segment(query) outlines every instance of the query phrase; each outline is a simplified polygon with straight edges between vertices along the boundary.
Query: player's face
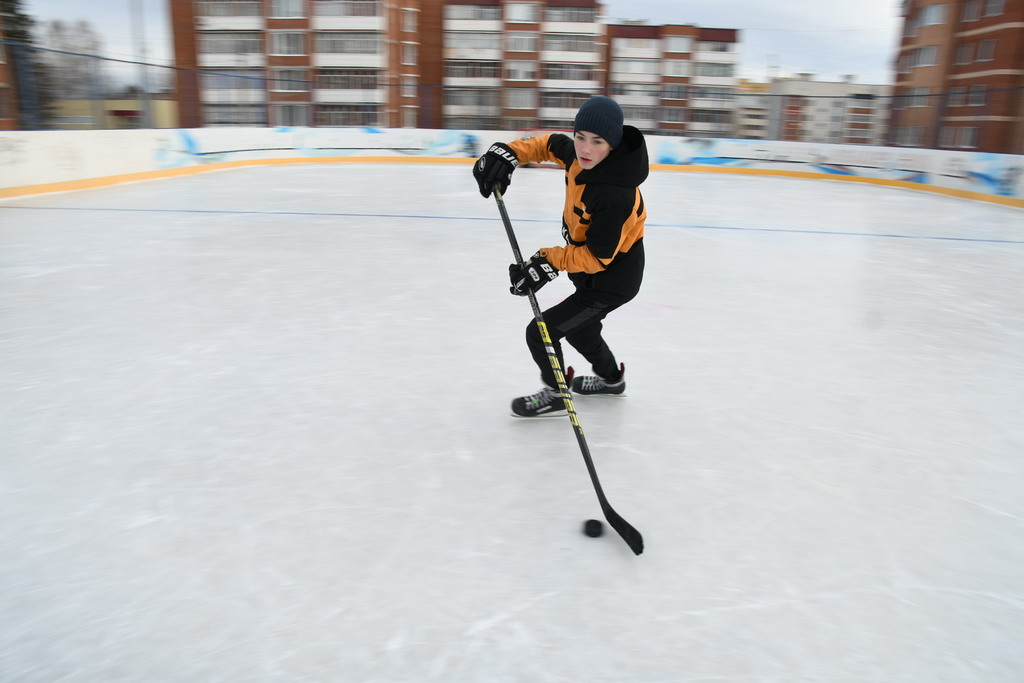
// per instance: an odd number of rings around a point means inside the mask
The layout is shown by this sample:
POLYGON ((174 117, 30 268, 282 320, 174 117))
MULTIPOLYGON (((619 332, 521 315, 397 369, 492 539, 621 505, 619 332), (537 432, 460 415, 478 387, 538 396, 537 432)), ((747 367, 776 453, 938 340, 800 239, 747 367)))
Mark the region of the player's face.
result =
POLYGON ((607 141, 595 134, 585 131, 575 132, 574 139, 576 156, 581 167, 586 170, 592 169, 609 155, 612 148, 607 141))

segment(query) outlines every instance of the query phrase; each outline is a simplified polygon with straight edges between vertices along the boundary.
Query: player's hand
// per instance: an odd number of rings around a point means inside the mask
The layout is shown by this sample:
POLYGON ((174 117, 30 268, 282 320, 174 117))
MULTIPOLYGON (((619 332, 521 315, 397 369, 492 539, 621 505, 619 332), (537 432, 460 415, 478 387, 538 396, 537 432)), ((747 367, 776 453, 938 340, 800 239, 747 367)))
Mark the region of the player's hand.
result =
POLYGON ((480 194, 487 199, 496 188, 502 195, 511 182, 511 174, 520 163, 514 151, 508 145, 499 142, 491 145, 487 152, 479 158, 474 167, 473 173, 478 183, 480 194))
POLYGON ((509 265, 510 289, 511 293, 518 296, 526 296, 530 291, 535 292, 559 275, 559 271, 552 266, 544 256, 538 251, 531 259, 522 265, 514 264, 509 265))

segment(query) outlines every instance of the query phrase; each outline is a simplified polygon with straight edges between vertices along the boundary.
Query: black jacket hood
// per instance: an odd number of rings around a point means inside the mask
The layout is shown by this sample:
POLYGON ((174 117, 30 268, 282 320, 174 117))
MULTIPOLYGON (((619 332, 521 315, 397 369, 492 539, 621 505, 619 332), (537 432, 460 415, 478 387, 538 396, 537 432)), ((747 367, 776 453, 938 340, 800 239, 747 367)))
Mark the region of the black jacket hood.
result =
POLYGON ((577 183, 613 185, 627 187, 637 187, 646 180, 649 174, 649 158, 643 134, 633 126, 625 125, 623 129, 623 137, 620 145, 612 150, 608 157, 591 170, 582 170, 576 177, 577 183))

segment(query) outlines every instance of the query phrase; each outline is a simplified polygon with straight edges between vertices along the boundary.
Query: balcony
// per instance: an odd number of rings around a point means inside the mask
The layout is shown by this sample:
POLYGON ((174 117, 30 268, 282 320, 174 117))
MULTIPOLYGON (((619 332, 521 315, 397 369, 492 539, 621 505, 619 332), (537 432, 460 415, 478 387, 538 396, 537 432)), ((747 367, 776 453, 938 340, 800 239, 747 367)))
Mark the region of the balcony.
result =
POLYGON ((355 53, 314 53, 311 58, 312 66, 319 68, 331 67, 338 68, 375 68, 382 69, 387 68, 387 57, 383 54, 355 53))
POLYGON ((563 80, 547 79, 538 81, 538 87, 542 89, 551 90, 578 91, 596 91, 602 87, 600 81, 594 80, 563 80))
POLYGON ((570 34, 582 34, 591 35, 596 38, 602 34, 602 26, 596 23, 578 22, 543 22, 541 25, 541 33, 547 33, 570 34))
POLYGON ((315 89, 313 93, 313 101, 318 104, 383 104, 387 102, 387 95, 385 89, 315 89))
POLYGON ((202 89, 200 97, 203 104, 238 104, 261 103, 266 102, 267 98, 264 89, 202 89))
POLYGON ((501 115, 501 106, 471 105, 451 105, 445 104, 443 107, 443 116, 448 117, 497 117, 501 115))
POLYGON ((194 26, 197 31, 261 31, 265 29, 265 20, 260 16, 196 16, 194 20, 194 26))
POLYGON ((386 22, 384 17, 378 16, 327 16, 319 15, 311 17, 310 24, 312 30, 330 31, 335 30, 366 31, 373 31, 382 32, 386 30, 386 22))
POLYGON ((203 68, 252 67, 261 67, 266 65, 266 56, 261 53, 243 53, 239 54, 229 53, 202 53, 198 55, 198 67, 203 68))
POLYGON ((443 31, 456 31, 498 33, 503 32, 504 26, 502 20, 459 20, 445 19, 443 23, 443 31))
POLYGON ((599 64, 602 60, 601 53, 597 52, 577 52, 555 51, 541 51, 539 62, 557 63, 599 64))

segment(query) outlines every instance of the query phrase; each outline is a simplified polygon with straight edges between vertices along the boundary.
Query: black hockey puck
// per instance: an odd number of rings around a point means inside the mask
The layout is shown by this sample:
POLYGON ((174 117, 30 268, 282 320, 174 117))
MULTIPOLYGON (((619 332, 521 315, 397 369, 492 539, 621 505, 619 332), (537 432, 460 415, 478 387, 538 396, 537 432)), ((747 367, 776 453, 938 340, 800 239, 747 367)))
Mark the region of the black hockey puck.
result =
POLYGON ((584 532, 587 536, 596 538, 601 536, 603 533, 603 525, 601 521, 593 519, 589 519, 584 524, 584 532))

